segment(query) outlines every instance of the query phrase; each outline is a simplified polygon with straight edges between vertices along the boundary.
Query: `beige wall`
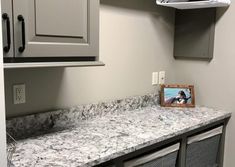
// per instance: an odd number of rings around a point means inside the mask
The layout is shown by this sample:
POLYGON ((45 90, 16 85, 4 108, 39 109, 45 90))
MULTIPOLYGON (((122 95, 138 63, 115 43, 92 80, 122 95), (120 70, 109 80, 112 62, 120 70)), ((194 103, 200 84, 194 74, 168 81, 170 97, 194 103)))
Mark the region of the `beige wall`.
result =
POLYGON ((232 119, 230 120, 228 128, 226 145, 225 162, 225 167, 231 167, 235 166, 235 135, 234 131, 235 127, 235 88, 234 90, 235 82, 235 45, 234 41, 235 37, 235 20, 234 22, 235 14, 235 5, 233 2, 228 10, 221 9, 217 10, 217 21, 215 35, 215 42, 214 57, 211 62, 201 61, 187 61, 179 60, 175 61, 172 67, 175 71, 174 79, 176 83, 191 83, 195 85, 196 89, 196 96, 197 104, 209 106, 216 108, 225 109, 233 112, 234 114, 232 119))
POLYGON ((48 110, 75 105, 114 99, 137 95, 142 95, 154 91, 154 87, 151 84, 151 73, 154 71, 166 70, 168 78, 172 78, 172 74, 171 65, 173 61, 172 55, 173 49, 174 17, 174 10, 170 10, 166 8, 156 7, 155 1, 137 0, 101 0, 100 19, 100 58, 106 65, 105 67, 65 68, 60 68, 9 70, 5 71, 7 117, 9 117, 48 110), (26 104, 17 105, 13 105, 12 96, 12 85, 16 83, 26 83, 26 104))
MULTIPOLYGON (((235 60, 235 51, 234 47, 235 29, 234 15, 235 11, 235 3, 227 11, 219 9, 217 13, 218 19, 216 27, 214 58, 211 62, 204 61, 174 60, 172 55, 173 51, 174 15, 174 10, 157 7, 154 1, 138 0, 101 0, 100 23, 100 59, 107 65, 103 67, 75 68, 58 68, 14 70, 5 71, 6 99, 7 114, 9 117, 14 116, 43 111, 80 104, 120 98, 135 95, 140 95, 155 91, 151 83, 151 73, 154 71, 167 70, 167 83, 183 83, 194 84, 196 88, 197 104, 209 106, 217 108, 226 109, 235 112, 235 74, 234 70, 235 60), (26 83, 26 99, 27 103, 22 105, 12 105, 12 85, 15 83, 26 83)), ((225 167, 233 167, 235 163, 234 154, 235 156, 235 137, 233 128, 235 128, 235 122, 233 118, 229 124, 227 136, 225 162, 225 167)))

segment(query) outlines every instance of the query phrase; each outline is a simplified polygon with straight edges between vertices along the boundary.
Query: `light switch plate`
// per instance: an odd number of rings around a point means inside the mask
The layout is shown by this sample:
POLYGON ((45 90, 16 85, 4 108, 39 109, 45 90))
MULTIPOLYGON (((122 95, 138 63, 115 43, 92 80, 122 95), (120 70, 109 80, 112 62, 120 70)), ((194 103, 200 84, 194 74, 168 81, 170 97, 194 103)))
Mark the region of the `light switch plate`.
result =
POLYGON ((25 84, 16 84, 18 85, 13 85, 13 100, 14 104, 22 104, 26 102, 25 88, 25 84))
POLYGON ((159 74, 159 84, 165 84, 165 71, 160 71, 159 74))
POLYGON ((158 85, 158 72, 153 72, 152 75, 152 85, 158 85))

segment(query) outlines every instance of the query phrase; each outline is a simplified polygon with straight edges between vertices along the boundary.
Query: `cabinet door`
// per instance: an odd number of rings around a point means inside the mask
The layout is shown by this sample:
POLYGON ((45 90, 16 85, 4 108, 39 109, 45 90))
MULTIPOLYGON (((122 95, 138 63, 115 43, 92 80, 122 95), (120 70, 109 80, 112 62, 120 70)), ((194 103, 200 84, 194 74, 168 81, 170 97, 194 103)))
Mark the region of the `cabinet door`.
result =
POLYGON ((3 48, 4 49, 3 51, 4 57, 13 57, 13 32, 12 15, 12 1, 10 0, 3 0, 1 1, 2 15, 2 26, 3 48))
POLYGON ((13 0, 14 29, 15 35, 15 53, 16 57, 83 57, 98 56, 99 26, 99 0, 13 0), (24 36, 25 38, 25 46, 24 48, 23 41, 24 36))

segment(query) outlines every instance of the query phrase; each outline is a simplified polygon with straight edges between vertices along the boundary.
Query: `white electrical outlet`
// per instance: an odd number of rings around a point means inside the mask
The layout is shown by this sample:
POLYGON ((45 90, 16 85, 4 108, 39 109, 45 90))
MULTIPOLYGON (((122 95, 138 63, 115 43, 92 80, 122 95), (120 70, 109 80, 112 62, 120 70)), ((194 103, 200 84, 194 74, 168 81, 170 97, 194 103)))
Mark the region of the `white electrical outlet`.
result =
POLYGON ((159 84, 165 84, 165 71, 160 71, 159 74, 159 84))
POLYGON ((158 83, 158 72, 153 72, 152 75, 152 85, 157 85, 158 83))
POLYGON ((25 88, 25 84, 20 84, 16 85, 13 85, 13 98, 14 104, 21 104, 26 102, 25 88))

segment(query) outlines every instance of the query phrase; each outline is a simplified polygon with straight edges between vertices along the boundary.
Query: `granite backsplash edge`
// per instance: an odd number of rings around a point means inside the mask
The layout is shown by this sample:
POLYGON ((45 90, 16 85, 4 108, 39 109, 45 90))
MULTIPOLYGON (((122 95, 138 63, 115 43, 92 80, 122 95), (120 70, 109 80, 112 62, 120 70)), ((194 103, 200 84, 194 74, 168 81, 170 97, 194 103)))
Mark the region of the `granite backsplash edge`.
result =
POLYGON ((51 133, 55 131, 66 129, 77 124, 79 121, 91 119, 97 116, 103 116, 109 113, 121 111, 140 109, 144 107, 154 106, 159 105, 159 94, 155 93, 147 94, 148 95, 129 97, 127 98, 109 101, 89 104, 82 105, 78 105, 70 108, 63 109, 30 115, 13 118, 8 119, 6 122, 6 127, 7 133, 14 137, 17 140, 39 135, 47 133, 51 133))

